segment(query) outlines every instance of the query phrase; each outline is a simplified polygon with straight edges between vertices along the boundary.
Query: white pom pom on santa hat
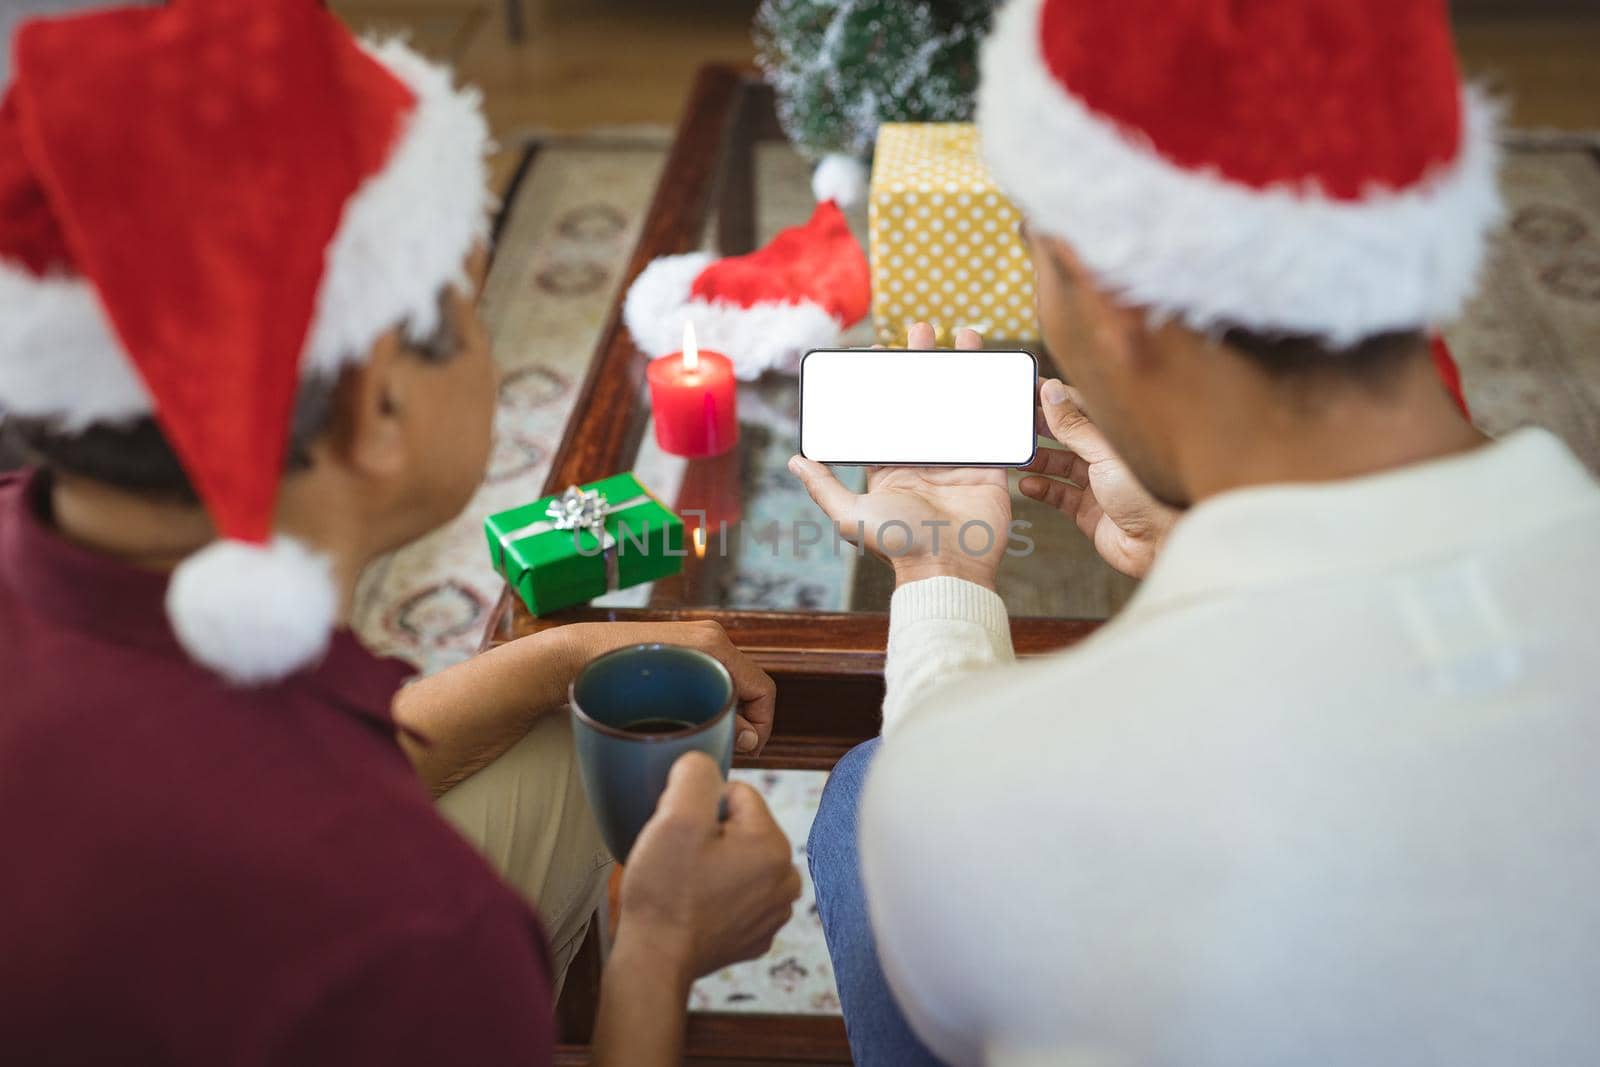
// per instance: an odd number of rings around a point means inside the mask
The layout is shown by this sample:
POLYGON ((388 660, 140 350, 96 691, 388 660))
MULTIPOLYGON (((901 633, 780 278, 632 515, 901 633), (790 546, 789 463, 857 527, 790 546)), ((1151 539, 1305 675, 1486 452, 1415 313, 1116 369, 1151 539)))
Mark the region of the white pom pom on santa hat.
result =
POLYGON ((319 660, 325 653, 338 613, 338 596, 329 560, 295 539, 280 535, 266 545, 219 539, 186 559, 172 572, 166 595, 166 611, 178 642, 195 661, 238 685, 257 685, 275 682, 319 660))
POLYGON ((865 162, 851 156, 836 153, 825 156, 814 170, 812 178, 812 191, 817 202, 832 200, 845 209, 863 202, 866 196, 871 172, 865 162))

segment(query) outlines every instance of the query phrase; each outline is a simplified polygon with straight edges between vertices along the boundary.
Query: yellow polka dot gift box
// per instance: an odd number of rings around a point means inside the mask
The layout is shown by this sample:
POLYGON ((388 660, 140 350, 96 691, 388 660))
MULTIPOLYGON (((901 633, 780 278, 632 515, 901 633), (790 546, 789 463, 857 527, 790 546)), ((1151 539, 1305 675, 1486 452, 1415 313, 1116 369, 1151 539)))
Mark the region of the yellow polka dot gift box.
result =
POLYGON ((885 123, 878 131, 869 196, 869 226, 873 324, 880 342, 902 345, 909 325, 924 320, 936 325, 941 343, 949 343, 956 329, 970 325, 988 339, 1021 342, 1037 340, 1031 263, 1018 232, 1020 215, 996 188, 979 155, 976 129, 971 123, 885 123))

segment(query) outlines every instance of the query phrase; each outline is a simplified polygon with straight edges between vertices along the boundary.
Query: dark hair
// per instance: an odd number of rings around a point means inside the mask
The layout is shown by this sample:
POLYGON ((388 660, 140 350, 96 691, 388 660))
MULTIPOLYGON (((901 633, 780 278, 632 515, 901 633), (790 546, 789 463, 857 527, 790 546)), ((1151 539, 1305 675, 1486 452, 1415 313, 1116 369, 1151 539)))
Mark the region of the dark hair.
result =
MULTIPOLYGON (((15 449, 24 461, 124 489, 174 497, 191 503, 198 500, 190 481, 153 417, 139 417, 127 422, 95 424, 82 431, 62 432, 55 418, 10 416, 0 422, 0 451, 15 449)), ((325 430, 331 417, 337 377, 320 375, 302 382, 295 404, 285 462, 287 471, 305 470, 310 466, 310 446, 325 430)), ((439 295, 439 324, 431 336, 420 342, 410 341, 408 330, 402 325, 403 350, 431 363, 443 363, 458 353, 460 337, 451 319, 448 287, 439 295)))
MULTIPOLYGON (((1211 334, 1217 341, 1250 359, 1255 365, 1273 375, 1288 380, 1332 375, 1380 386, 1426 346, 1426 334, 1416 330, 1403 330, 1372 334, 1349 346, 1338 348, 1315 336, 1297 334, 1254 331, 1241 327, 1225 327, 1211 334)), ((1058 278, 1069 281, 1069 273, 1052 245, 1047 245, 1047 258, 1058 278)))
POLYGON ((1392 372, 1417 354, 1426 345, 1425 335, 1417 331, 1395 331, 1371 335, 1345 348, 1333 348, 1319 338, 1300 335, 1279 335, 1258 333, 1239 328, 1225 330, 1220 339, 1222 343, 1246 356, 1255 364, 1276 376, 1290 377, 1319 372, 1377 383, 1387 379, 1392 372))

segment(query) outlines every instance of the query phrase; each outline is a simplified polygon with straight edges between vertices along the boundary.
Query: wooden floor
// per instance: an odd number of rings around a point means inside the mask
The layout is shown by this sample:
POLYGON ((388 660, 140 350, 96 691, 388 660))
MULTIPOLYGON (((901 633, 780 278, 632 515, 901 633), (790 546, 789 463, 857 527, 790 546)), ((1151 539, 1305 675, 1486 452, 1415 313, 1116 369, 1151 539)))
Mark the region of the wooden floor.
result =
POLYGON ((542 3, 555 9, 529 28, 522 43, 512 43, 506 33, 505 0, 334 0, 332 6, 358 28, 406 32, 423 51, 453 63, 462 77, 483 89, 487 115, 503 149, 494 162, 495 183, 503 190, 520 155, 514 147, 530 134, 587 131, 599 128, 674 125, 696 68, 712 60, 751 61, 754 52, 749 33, 755 0, 522 0, 530 14, 542 3))
POLYGON ((1509 101, 1508 122, 1518 127, 1600 130, 1600 4, 1593 14, 1539 18, 1492 16, 1459 18, 1456 29, 1458 46, 1468 77, 1487 85, 1509 101))
MULTIPOLYGON (((333 7, 361 29, 407 33, 422 50, 453 63, 463 77, 484 89, 487 113, 504 149, 495 161, 495 182, 501 189, 509 181, 518 154, 513 149, 528 134, 674 122, 696 67, 710 60, 749 60, 754 55, 749 30, 756 0, 519 0, 532 22, 522 43, 513 43, 506 33, 505 0, 333 0, 333 7)), ((1595 13, 1550 16, 1464 15, 1458 19, 1458 40, 1467 74, 1510 99, 1509 121, 1517 126, 1600 130, 1600 10, 1595 13)))

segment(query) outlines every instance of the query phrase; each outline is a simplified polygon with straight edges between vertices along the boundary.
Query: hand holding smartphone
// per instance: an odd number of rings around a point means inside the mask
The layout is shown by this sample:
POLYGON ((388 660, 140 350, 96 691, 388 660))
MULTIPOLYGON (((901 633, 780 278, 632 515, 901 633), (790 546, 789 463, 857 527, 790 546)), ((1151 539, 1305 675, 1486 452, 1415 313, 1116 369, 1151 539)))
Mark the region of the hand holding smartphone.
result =
POLYGON ((958 331, 955 351, 933 350, 934 330, 920 322, 909 331, 910 350, 831 350, 809 354, 802 366, 801 454, 790 459, 790 469, 843 536, 892 564, 898 585, 939 576, 962 578, 991 589, 1011 532, 1011 506, 1006 467, 1029 460, 1034 446, 1033 392, 1034 360, 1027 352, 981 352, 981 337, 972 330, 958 331), (826 462, 871 464, 865 493, 855 493, 842 484, 826 462))
POLYGON ((807 352, 800 365, 800 453, 818 463, 908 466, 1015 467, 1029 464, 1035 453, 1036 361, 1027 351, 834 349, 807 352))

